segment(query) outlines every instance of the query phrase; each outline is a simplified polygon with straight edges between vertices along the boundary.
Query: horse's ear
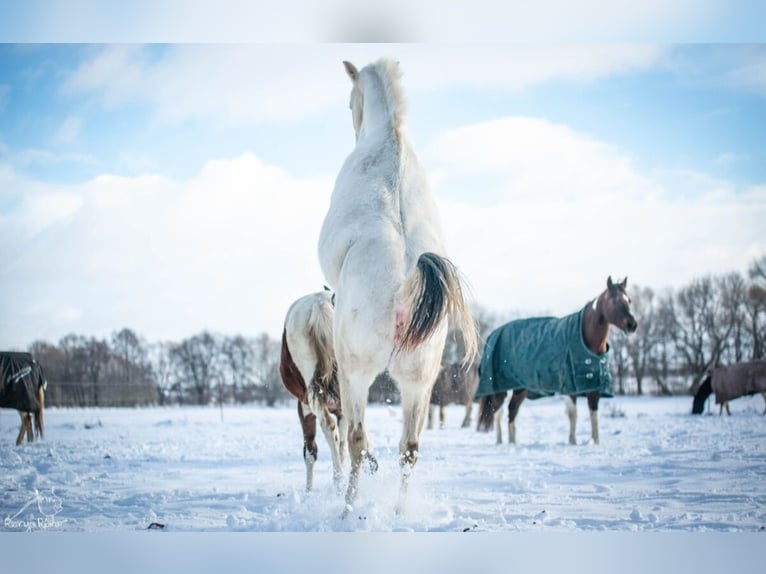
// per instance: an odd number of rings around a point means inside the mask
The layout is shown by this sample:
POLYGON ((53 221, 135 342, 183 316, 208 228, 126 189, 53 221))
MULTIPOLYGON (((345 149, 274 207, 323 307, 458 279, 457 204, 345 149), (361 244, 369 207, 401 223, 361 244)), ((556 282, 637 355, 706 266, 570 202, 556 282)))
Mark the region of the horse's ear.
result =
POLYGON ((348 75, 351 79, 354 83, 358 78, 359 73, 356 67, 351 63, 347 61, 343 61, 344 66, 348 75))
POLYGON ((610 275, 607 280, 607 287, 610 291, 611 290, 614 288, 614 284, 610 275))
POLYGON ((622 290, 626 289, 627 285, 627 275, 623 280, 621 284, 621 287, 624 289, 622 290))

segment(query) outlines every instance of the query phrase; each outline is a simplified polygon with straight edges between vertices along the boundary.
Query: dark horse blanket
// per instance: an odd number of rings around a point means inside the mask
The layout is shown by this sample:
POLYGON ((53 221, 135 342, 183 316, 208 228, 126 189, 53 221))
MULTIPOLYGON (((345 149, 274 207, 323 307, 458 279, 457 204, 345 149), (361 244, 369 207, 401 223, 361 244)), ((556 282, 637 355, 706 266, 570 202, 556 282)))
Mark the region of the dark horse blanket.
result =
POLYGON ((30 353, 8 352, 0 352, 0 407, 11 408, 26 412, 37 412, 40 407, 37 395, 39 387, 47 385, 42 367, 37 362, 30 353))
POLYGON ((766 360, 756 360, 727 366, 721 366, 714 369, 711 375, 711 387, 715 397, 716 405, 744 396, 766 391, 766 360))
POLYGON ((585 309, 562 318, 550 317, 533 318, 511 321, 492 332, 487 341, 480 365, 480 382, 476 393, 477 397, 518 389, 529 389, 528 397, 533 399, 556 394, 577 395, 598 391, 605 397, 612 397, 612 380, 609 368, 609 350, 601 355, 591 352, 586 346, 582 336, 582 321, 585 309))

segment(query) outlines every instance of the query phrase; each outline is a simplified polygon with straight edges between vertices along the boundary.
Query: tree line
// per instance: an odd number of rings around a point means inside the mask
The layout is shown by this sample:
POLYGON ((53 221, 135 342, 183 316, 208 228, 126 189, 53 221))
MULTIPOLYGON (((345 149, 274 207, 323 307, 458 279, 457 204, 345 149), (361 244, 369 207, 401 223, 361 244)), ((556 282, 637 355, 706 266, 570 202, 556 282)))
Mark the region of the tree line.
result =
MULTIPOLYGON (((271 406, 293 400, 282 387, 279 368, 281 342, 264 333, 254 338, 221 335, 204 331, 179 342, 150 343, 129 328, 123 328, 106 339, 70 334, 55 344, 43 341, 34 342, 28 349, 45 369, 49 383, 45 403, 54 406, 132 406, 182 404, 223 404, 257 402, 271 406)), ((703 276, 678 289, 667 288, 658 292, 648 287, 628 285, 638 326, 636 333, 626 336, 614 328, 611 332, 612 366, 616 394, 674 394, 694 392, 708 369, 718 365, 766 358, 766 255, 754 261, 746 272, 703 276)), ((382 373, 370 389, 370 401, 397 402, 399 397, 394 383, 382 373)), ((506 320, 501 315, 478 307, 475 312, 482 339, 506 320)), ((460 334, 452 332, 448 338, 443 357, 443 363, 458 363, 463 354, 460 334)))

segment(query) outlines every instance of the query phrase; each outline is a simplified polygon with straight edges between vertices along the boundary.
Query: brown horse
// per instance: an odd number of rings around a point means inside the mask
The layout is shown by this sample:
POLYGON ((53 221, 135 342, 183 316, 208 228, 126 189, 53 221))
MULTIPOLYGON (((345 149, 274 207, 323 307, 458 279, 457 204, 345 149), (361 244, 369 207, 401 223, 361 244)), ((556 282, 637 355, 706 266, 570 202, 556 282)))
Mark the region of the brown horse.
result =
POLYGON ((631 300, 626 291, 627 279, 614 284, 610 276, 607 281, 607 289, 580 311, 562 318, 536 318, 513 321, 493 332, 488 340, 481 366, 481 381, 477 395, 484 395, 481 401, 478 429, 488 433, 497 412, 495 423, 498 443, 502 443, 501 408, 508 390, 513 390, 508 409, 509 443, 516 443, 515 420, 521 404, 527 397, 536 398, 558 394, 565 394, 570 425, 569 444, 576 444, 575 433, 577 413, 576 396, 586 395, 590 414, 592 439, 595 444, 599 444, 598 417, 598 406, 601 395, 611 396, 611 375, 608 368, 608 337, 611 324, 627 333, 636 332, 637 323, 631 309, 631 300), (557 332, 566 333, 566 339, 562 347, 555 347, 552 338, 557 332), (492 393, 486 391, 505 387, 503 391, 492 393), (496 375, 494 381, 491 373, 484 373, 485 368, 496 375))
POLYGON ((478 363, 474 362, 467 369, 460 364, 452 363, 443 364, 431 393, 427 425, 427 429, 433 429, 434 412, 436 407, 439 406, 439 428, 445 428, 445 407, 451 404, 461 404, 466 406, 465 415, 460 428, 466 428, 470 427, 474 395, 479 384, 478 369, 478 363))
POLYGON ((39 439, 43 437, 43 429, 44 395, 47 384, 44 372, 41 366, 29 353, 13 352, 0 352, 0 407, 16 409, 22 421, 16 442, 17 446, 23 444, 25 434, 28 442, 33 443, 36 435, 39 439))
POLYGON ((306 466, 306 490, 311 491, 313 487, 313 469, 318 453, 316 441, 316 424, 317 418, 330 448, 333 466, 333 479, 338 489, 342 475, 342 466, 347 450, 347 424, 342 412, 333 342, 333 297, 329 290, 303 296, 292 304, 286 316, 281 349, 280 372, 284 386, 297 400, 298 413, 304 437, 303 455, 306 466))

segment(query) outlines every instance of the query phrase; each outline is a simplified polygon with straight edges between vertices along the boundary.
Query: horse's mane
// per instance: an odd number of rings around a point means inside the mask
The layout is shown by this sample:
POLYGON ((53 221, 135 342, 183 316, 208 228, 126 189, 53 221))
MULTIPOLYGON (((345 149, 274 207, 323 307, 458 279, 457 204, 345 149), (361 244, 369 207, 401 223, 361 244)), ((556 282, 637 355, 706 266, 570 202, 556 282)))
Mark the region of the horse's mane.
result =
POLYGON ((402 74, 398 62, 387 58, 381 58, 369 67, 381 81, 385 98, 387 104, 393 128, 398 130, 402 125, 406 112, 406 103, 400 80, 402 74))

